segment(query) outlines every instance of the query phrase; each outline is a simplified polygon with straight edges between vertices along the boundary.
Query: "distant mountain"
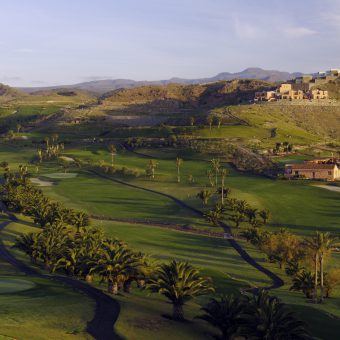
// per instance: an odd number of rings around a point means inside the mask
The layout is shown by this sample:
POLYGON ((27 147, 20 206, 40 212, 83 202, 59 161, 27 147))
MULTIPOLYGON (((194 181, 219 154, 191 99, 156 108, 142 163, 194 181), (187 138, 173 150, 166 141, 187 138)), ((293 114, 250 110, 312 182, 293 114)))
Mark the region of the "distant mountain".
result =
POLYGON ((66 88, 71 88, 89 91, 95 93, 100 94, 122 88, 131 88, 149 85, 165 85, 174 83, 190 85, 191 84, 199 84, 237 79, 251 79, 264 80, 270 82, 275 82, 286 81, 302 75, 300 72, 293 73, 277 71, 278 70, 266 70, 259 68, 248 68, 241 72, 233 73, 224 72, 209 78, 190 79, 178 78, 172 78, 167 80, 151 81, 137 81, 126 79, 109 79, 86 82, 70 85, 33 88, 18 88, 21 90, 28 93, 49 89, 66 88))

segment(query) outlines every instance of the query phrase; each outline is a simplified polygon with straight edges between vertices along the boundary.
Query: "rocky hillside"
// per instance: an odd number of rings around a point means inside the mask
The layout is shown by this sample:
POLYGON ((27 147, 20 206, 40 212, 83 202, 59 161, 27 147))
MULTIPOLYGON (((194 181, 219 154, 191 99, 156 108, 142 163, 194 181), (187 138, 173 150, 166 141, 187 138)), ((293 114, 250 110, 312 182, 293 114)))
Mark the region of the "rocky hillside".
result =
POLYGON ((26 96, 27 95, 13 88, 0 83, 0 103, 6 103, 6 102, 26 96))
POLYGON ((317 86, 318 88, 329 91, 329 95, 331 99, 335 99, 340 100, 340 77, 337 79, 326 84, 317 86))
POLYGON ((129 110, 137 110, 142 106, 146 109, 149 107, 156 110, 160 108, 176 109, 180 108, 203 109, 212 108, 217 106, 237 104, 248 101, 253 99, 256 91, 273 88, 275 84, 259 80, 244 79, 240 80, 224 81, 200 85, 186 85, 172 84, 165 86, 146 86, 130 89, 121 89, 108 93, 101 97, 102 105, 114 106, 129 110))

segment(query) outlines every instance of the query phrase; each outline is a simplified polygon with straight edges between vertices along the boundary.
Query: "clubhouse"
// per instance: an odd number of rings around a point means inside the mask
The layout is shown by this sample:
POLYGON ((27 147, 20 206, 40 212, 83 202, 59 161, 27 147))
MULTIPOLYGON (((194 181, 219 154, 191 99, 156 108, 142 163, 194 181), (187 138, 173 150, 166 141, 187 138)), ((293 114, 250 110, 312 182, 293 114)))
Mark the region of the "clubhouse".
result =
POLYGON ((332 158, 326 159, 318 159, 304 162, 300 164, 289 164, 285 165, 285 177, 290 179, 295 178, 313 179, 326 180, 331 181, 340 180, 340 164, 336 159, 332 158))

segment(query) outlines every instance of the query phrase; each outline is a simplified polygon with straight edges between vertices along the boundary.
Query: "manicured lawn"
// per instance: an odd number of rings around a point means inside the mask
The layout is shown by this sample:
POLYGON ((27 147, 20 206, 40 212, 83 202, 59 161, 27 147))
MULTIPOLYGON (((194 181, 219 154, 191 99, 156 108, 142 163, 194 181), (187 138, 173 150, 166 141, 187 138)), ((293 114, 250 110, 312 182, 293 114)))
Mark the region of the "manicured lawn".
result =
MULTIPOLYGON (((87 321, 91 320, 94 310, 94 302, 78 292, 68 287, 46 279, 29 277, 21 274, 13 267, 6 262, 0 260, 0 303, 1 307, 0 316, 0 337, 3 335, 11 338, 22 339, 35 339, 39 340, 62 339, 92 339, 85 331, 87 321)), ((24 223, 12 223, 5 228, 0 234, 0 236, 6 246, 11 247, 16 237, 23 232, 35 231, 37 228, 31 227, 28 220, 24 218, 24 223)), ((27 258, 20 252, 16 250, 11 250, 17 257, 27 260, 27 258)), ((0 215, 0 223, 6 220, 5 215, 0 215)))

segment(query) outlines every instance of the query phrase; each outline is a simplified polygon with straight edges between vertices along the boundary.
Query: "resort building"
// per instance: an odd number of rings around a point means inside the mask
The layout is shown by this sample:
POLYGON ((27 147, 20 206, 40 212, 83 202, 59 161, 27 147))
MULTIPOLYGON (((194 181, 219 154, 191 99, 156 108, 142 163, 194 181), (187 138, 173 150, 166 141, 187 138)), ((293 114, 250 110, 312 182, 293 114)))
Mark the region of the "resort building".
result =
POLYGON ((306 161, 301 164, 287 164, 285 167, 285 178, 295 178, 316 179, 332 181, 340 179, 340 170, 339 165, 336 160, 331 158, 331 159, 316 160, 310 161, 306 161))

